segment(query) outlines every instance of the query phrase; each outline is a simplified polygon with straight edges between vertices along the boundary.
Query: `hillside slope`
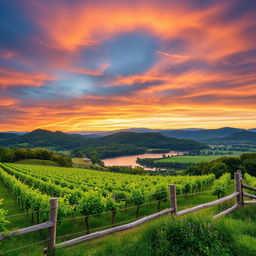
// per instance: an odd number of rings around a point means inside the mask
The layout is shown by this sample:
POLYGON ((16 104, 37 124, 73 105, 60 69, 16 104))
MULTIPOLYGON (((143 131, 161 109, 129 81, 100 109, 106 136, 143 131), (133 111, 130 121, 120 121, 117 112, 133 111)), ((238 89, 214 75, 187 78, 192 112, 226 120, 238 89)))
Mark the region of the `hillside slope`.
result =
POLYGON ((59 131, 53 132, 46 130, 38 129, 20 136, 17 136, 13 138, 7 139, 1 142, 0 144, 3 146, 32 147, 53 147, 59 149, 71 149, 84 145, 88 141, 91 139, 81 135, 75 134, 70 134, 64 133, 59 131))
POLYGON ((149 148, 157 148, 175 150, 181 150, 200 149, 207 148, 207 146, 192 140, 188 140, 169 138, 161 134, 153 132, 149 133, 121 132, 102 137, 92 137, 91 135, 69 134, 58 131, 54 132, 46 130, 38 129, 23 135, 4 139, 0 142, 0 146, 33 148, 34 147, 42 147, 60 150, 75 150, 74 156, 82 156, 85 154, 90 155, 94 151, 100 158, 116 156, 137 154, 144 153, 149 148))
POLYGON ((233 134, 233 133, 245 131, 246 130, 241 129, 228 127, 223 127, 225 128, 214 129, 194 130, 164 130, 160 131, 160 133, 166 136, 175 138, 190 139, 203 142, 209 142, 213 141, 217 139, 220 139, 233 134))
POLYGON ((153 132, 140 133, 130 132, 121 132, 117 133, 100 138, 97 141, 97 143, 104 144, 113 143, 133 145, 135 146, 149 148, 166 148, 178 150, 201 149, 206 147, 206 145, 197 142, 192 140, 188 140, 172 138, 167 137, 159 133, 153 132))
POLYGON ((225 137, 221 139, 225 142, 243 143, 256 144, 256 132, 246 131, 241 131, 232 134, 226 137, 225 137))
POLYGON ((12 138, 15 138, 19 136, 19 135, 12 133, 0 133, 0 140, 4 140, 12 138))

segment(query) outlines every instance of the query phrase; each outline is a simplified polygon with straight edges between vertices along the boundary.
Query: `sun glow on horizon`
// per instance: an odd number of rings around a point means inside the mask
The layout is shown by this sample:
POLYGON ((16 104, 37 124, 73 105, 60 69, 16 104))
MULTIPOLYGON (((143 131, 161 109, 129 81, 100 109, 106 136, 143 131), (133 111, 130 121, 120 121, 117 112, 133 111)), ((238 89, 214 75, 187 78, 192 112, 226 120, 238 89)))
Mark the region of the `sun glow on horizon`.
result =
POLYGON ((30 131, 37 128, 66 131, 107 131, 131 128, 173 129, 184 128, 217 128, 227 126, 233 126, 241 128, 256 128, 256 20, 255 16, 256 2, 233 0, 226 2, 220 0, 212 1, 141 1, 85 1, 37 0, 30 2, 1 0, 0 5, 0 16, 3 11, 4 25, 0 26, 0 131, 30 131))

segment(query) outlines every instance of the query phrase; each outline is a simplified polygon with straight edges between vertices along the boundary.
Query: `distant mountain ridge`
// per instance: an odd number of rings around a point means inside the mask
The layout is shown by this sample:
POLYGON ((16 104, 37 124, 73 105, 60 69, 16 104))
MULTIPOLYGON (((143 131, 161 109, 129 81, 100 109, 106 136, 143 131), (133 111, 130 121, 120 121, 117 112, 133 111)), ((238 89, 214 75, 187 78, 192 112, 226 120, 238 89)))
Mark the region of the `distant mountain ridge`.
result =
POLYGON ((0 139, 7 139, 16 137, 20 136, 18 134, 6 132, 7 133, 0 133, 0 139))
MULTIPOLYGON (((87 142, 90 143, 96 139, 102 138, 102 141, 107 141, 106 137, 116 134, 120 134, 118 136, 114 136, 115 140, 121 134, 126 134, 126 138, 130 132, 131 133, 139 134, 145 138, 146 138, 147 134, 155 134, 155 133, 163 135, 169 138, 192 140, 202 143, 210 144, 235 143, 246 142, 251 143, 255 143, 253 138, 256 133, 256 128, 248 129, 249 130, 230 127, 222 127, 224 128, 212 129, 189 128, 183 129, 158 129, 138 128, 134 128, 112 131, 84 132, 66 133, 58 131, 55 132, 39 129, 23 134, 15 134, 14 132, 4 133, 0 133, 0 145, 13 146, 22 145, 26 146, 31 143, 34 146, 41 147, 47 145, 54 147, 71 149, 84 146, 87 142)), ((108 142, 111 143, 120 143, 118 142, 108 142)), ((109 139, 113 137, 109 137, 109 139)), ((139 138, 137 138, 138 142, 139 138)))
POLYGON ((54 132, 42 129, 38 129, 20 136, 8 138, 0 142, 0 146, 19 147, 43 147, 60 150, 73 150, 79 148, 81 148, 91 152, 99 150, 105 152, 111 149, 116 155, 121 149, 126 152, 129 151, 132 155, 132 152, 136 152, 150 148, 157 148, 175 150, 186 150, 207 148, 206 145, 192 140, 188 140, 172 138, 167 137, 159 133, 153 132, 140 133, 130 132, 121 132, 101 137, 93 137, 89 135, 69 134, 58 131, 54 132))
POLYGON ((256 144, 256 132, 248 131, 241 131, 232 134, 224 138, 224 141, 227 142, 236 142, 238 141, 242 143, 255 144, 256 144))
MULTIPOLYGON (((214 134, 214 131, 220 131, 227 130, 225 131, 231 130, 236 131, 243 130, 247 131, 256 132, 256 128, 246 129, 230 127, 223 127, 214 129, 197 128, 193 128, 173 129, 160 129, 140 128, 132 128, 116 130, 108 131, 82 131, 66 132, 69 134, 91 135, 95 135, 104 136, 109 135, 120 132, 134 132, 138 133, 151 132, 165 133, 170 132, 174 132, 172 133, 179 132, 193 132, 208 131, 212 131, 214 134)), ((3 133, 10 133, 20 135, 22 135, 30 132, 26 132, 6 131, 2 131, 4 132, 0 132, 0 134, 3 133)), ((38 130, 44 130, 42 129, 35 129, 38 130)))
POLYGON ((237 132, 246 131, 243 129, 227 127, 222 127, 224 128, 214 129, 207 129, 194 131, 174 130, 175 131, 165 130, 161 131, 161 134, 163 134, 169 137, 179 138, 188 139, 192 139, 198 141, 205 142, 209 142, 223 138, 237 132))

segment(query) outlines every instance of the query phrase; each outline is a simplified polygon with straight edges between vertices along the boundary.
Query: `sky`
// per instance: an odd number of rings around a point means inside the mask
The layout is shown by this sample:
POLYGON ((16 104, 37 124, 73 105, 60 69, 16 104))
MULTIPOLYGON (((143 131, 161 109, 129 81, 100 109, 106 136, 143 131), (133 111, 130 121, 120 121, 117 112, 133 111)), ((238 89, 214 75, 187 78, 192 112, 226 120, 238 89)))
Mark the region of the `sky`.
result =
POLYGON ((135 127, 144 127, 156 129, 199 128, 214 128, 228 126, 247 128, 256 128, 256 0, 143 0, 90 1, 86 0, 0 0, 0 131, 30 131, 38 128, 67 131, 83 131, 112 130, 135 127))

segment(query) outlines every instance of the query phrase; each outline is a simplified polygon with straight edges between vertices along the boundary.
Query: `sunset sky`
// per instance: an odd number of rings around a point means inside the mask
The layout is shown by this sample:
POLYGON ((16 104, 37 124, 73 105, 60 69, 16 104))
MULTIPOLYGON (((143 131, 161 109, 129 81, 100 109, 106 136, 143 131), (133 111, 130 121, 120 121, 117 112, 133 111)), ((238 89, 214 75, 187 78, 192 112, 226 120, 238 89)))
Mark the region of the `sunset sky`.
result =
POLYGON ((37 128, 53 130, 72 131, 112 130, 135 127, 160 128, 186 128, 190 127, 211 128, 229 126, 247 128, 256 128, 256 0, 250 0, 176 0, 143 0, 116 1, 106 0, 89 1, 83 0, 0 0, 0 131, 30 131, 37 128))

